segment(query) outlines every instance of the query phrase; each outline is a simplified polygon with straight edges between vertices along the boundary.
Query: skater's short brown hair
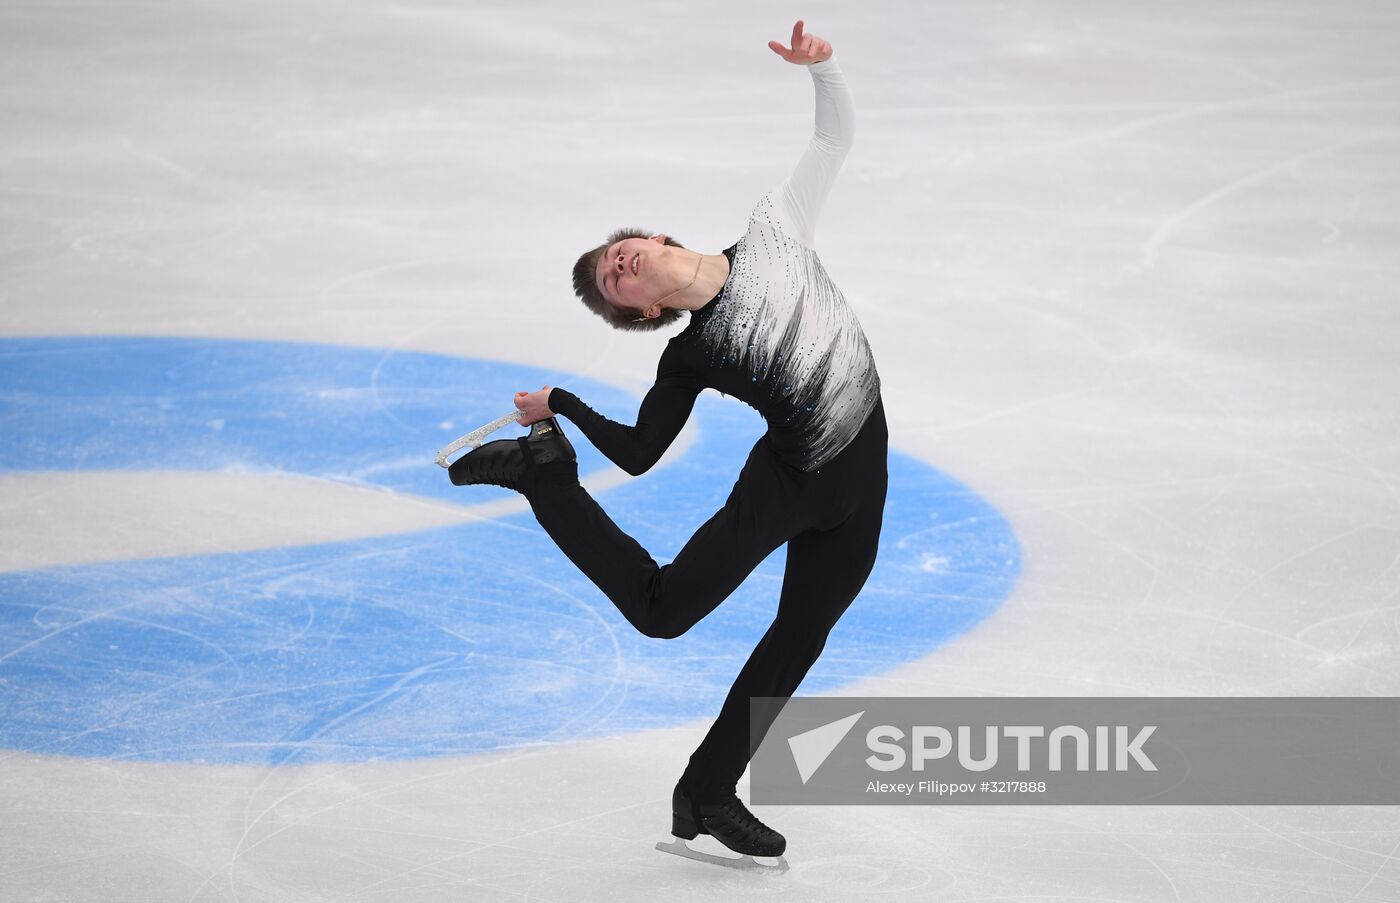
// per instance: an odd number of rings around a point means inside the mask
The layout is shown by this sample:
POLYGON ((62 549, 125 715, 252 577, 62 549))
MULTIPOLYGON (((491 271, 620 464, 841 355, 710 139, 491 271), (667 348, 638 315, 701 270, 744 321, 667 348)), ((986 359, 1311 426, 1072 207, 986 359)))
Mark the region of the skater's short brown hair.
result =
MULTIPOLYGON (((597 266, 602 255, 613 243, 630 238, 649 238, 653 233, 635 228, 622 228, 611 233, 603 244, 586 252, 579 257, 573 268, 573 287, 576 294, 588 308, 615 328, 625 330, 653 330, 669 325, 681 317, 681 310, 663 308, 659 316, 652 318, 642 318, 639 311, 627 310, 614 305, 601 295, 596 284, 597 266)), ((667 235, 663 244, 674 247, 685 247, 667 235)))

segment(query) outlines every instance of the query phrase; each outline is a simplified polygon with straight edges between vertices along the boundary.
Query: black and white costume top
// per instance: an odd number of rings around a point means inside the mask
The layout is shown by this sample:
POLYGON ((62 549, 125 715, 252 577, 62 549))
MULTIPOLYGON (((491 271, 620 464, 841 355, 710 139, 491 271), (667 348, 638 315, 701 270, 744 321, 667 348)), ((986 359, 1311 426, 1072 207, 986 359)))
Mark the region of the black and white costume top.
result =
POLYGON ((835 457, 854 438, 879 399, 880 381, 869 346, 858 320, 812 250, 816 219, 853 140, 853 107, 845 79, 834 60, 808 65, 816 90, 815 133, 790 178, 756 203, 743 238, 723 252, 731 264, 728 278, 720 293, 692 314, 688 326, 670 340, 659 361, 656 381, 641 403, 636 426, 627 427, 599 415, 566 390, 554 387, 549 396, 549 409, 573 421, 596 447, 628 473, 641 474, 656 462, 687 421, 698 393, 708 387, 747 402, 768 421, 768 441, 782 460, 803 471, 814 471, 835 457))

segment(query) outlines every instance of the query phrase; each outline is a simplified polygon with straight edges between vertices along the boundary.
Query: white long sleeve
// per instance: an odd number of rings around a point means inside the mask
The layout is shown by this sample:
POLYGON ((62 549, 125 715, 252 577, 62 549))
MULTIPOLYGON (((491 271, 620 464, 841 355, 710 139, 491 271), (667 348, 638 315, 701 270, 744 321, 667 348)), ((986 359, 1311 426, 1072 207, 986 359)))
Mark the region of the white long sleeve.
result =
POLYGON ((664 370, 687 378, 692 402, 695 385, 710 386, 752 405, 769 424, 768 441, 781 458, 806 472, 821 468, 850 443, 880 399, 880 381, 870 346, 853 310, 823 267, 812 245, 816 221, 852 141, 854 118, 845 79, 831 60, 810 67, 817 92, 816 125, 812 140, 790 177, 778 188, 761 197, 753 208, 743 238, 724 252, 732 265, 725 286, 713 300, 692 312, 689 326, 671 340, 663 357, 664 370))
POLYGON ((816 94, 814 134, 803 155, 787 180, 772 194, 773 212, 778 224, 809 248, 813 248, 816 223, 838 173, 854 139, 854 107, 844 74, 833 58, 807 66, 813 80, 816 94))

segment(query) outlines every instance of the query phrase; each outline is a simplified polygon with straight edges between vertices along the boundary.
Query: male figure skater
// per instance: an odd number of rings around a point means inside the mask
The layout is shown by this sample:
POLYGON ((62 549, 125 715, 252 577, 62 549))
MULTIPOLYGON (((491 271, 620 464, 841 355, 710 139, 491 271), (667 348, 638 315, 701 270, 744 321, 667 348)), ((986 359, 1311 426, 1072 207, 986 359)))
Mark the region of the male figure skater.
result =
POLYGON ((784 852, 785 838, 755 818, 736 797, 736 785, 769 725, 750 737, 749 698, 791 696, 822 650, 829 632, 861 589, 876 559, 887 484, 887 432, 875 363, 859 322, 813 252, 816 219, 853 139, 853 111, 850 95, 829 43, 805 32, 799 19, 788 47, 771 40, 768 46, 787 62, 808 66, 816 91, 815 134, 787 181, 758 200, 742 238, 718 255, 696 254, 663 235, 623 229, 579 258, 573 273, 575 291, 589 308, 619 329, 657 329, 689 312, 689 324, 669 341, 633 427, 610 421, 558 386, 515 395, 521 425, 534 425, 529 436, 486 443, 450 466, 454 484, 495 483, 523 492, 542 528, 641 633, 654 637, 678 637, 716 607, 778 546, 787 542, 786 568, 776 618, 740 672, 714 724, 691 758, 673 793, 672 834, 685 840, 706 832, 739 853, 772 857, 784 852), (638 543, 619 528, 578 483, 574 453, 553 415, 566 416, 605 455, 632 475, 648 471, 681 430, 700 391, 708 386, 749 403, 766 419, 769 430, 754 444, 726 504, 695 533, 671 563, 660 567, 638 543))

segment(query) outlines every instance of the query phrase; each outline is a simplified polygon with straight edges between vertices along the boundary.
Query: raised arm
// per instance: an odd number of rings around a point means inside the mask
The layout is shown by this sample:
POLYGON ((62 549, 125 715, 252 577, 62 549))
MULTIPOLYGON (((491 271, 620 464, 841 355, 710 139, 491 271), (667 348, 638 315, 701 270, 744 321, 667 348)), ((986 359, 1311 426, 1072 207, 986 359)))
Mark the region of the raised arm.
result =
POLYGON ((813 247, 816 222, 841 166, 854 140, 854 108, 844 75, 832 58, 832 45, 817 36, 803 33, 803 22, 798 19, 793 32, 791 49, 775 41, 769 41, 770 48, 787 61, 807 66, 813 80, 816 94, 814 135, 792 174, 772 196, 776 214, 792 234, 808 247, 813 247))
MULTIPOLYGON (((543 399, 548 409, 543 416, 555 413, 564 416, 574 423, 595 447, 620 468, 632 475, 640 475, 654 466, 682 429, 703 386, 681 373, 659 370, 657 380, 641 402, 635 426, 627 426, 600 415, 568 390, 557 387, 544 390, 543 399)), ((517 405, 529 415, 531 409, 528 402, 523 404, 518 400, 517 405)), ((542 417, 522 417, 522 425, 528 419, 542 419, 542 417)))

